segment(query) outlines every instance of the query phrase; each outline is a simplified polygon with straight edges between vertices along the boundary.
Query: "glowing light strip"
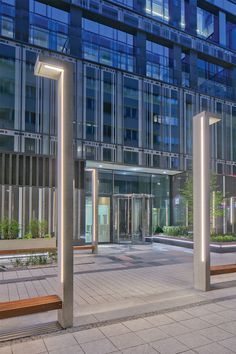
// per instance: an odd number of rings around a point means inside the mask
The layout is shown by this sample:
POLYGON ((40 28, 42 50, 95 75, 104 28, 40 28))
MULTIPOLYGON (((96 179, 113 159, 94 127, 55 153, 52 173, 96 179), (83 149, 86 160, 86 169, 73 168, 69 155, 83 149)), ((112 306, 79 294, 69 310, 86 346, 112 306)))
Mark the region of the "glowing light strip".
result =
POLYGON ((97 187, 96 182, 97 184, 96 177, 96 170, 94 169, 92 169, 92 185, 93 183, 92 197, 93 215, 93 243, 96 244, 96 235, 97 231, 96 214, 97 210, 96 206, 97 200, 97 187))
POLYGON ((203 263, 205 260, 205 250, 206 252, 205 245, 205 240, 206 236, 205 233, 206 215, 206 211, 204 203, 205 188, 204 169, 205 171, 204 160, 205 147, 204 134, 204 116, 201 117, 200 128, 200 135, 201 139, 200 144, 200 159, 201 159, 200 163, 201 169, 201 187, 200 185, 201 192, 200 190, 201 196, 201 224, 201 259, 203 263))
POLYGON ((215 212, 216 198, 215 191, 213 191, 213 198, 212 205, 213 203, 212 208, 213 212, 212 215, 213 213, 213 218, 212 222, 213 230, 215 230, 216 226, 216 219, 215 212))
POLYGON ((58 72, 64 73, 63 72, 65 71, 63 69, 55 66, 47 65, 49 64, 44 64, 44 68, 58 72))
POLYGON ((61 213, 59 223, 60 221, 61 239, 61 281, 63 284, 64 280, 64 236, 65 238, 64 231, 64 178, 64 172, 65 174, 64 165, 64 158, 65 160, 64 151, 64 69, 63 71, 62 69, 60 78, 58 84, 59 82, 61 92, 60 103, 60 119, 59 117, 60 123, 59 121, 60 127, 60 141, 59 139, 60 145, 60 155, 61 159, 60 164, 60 176, 61 174, 60 183, 61 183, 60 188, 61 193, 60 208, 62 211, 61 213))
POLYGON ((230 224, 233 225, 234 221, 234 199, 232 196, 230 199, 230 224))

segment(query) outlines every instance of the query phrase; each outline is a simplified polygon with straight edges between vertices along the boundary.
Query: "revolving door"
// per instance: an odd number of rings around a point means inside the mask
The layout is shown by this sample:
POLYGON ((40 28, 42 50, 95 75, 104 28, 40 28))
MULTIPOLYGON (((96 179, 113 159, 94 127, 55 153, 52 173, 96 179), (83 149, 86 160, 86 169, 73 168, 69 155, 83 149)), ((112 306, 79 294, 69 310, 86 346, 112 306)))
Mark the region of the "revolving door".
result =
POLYGON ((146 236, 151 236, 152 224, 152 195, 142 194, 118 194, 113 196, 113 206, 114 226, 113 232, 114 238, 114 242, 121 243, 130 242, 135 243, 144 242, 146 236))

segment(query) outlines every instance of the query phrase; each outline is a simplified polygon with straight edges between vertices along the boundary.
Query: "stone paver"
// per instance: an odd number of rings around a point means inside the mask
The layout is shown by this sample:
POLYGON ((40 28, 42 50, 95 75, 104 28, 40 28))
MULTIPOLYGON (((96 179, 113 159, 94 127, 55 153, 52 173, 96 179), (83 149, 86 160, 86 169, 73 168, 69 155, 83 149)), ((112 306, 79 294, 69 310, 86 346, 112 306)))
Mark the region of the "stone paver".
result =
POLYGON ((78 332, 74 334, 74 336, 76 340, 79 344, 85 343, 105 338, 104 334, 98 329, 97 328, 94 328, 90 329, 78 332))
POLYGON ((42 339, 38 340, 36 340, 32 342, 25 342, 14 344, 12 346, 12 350, 13 354, 39 354, 47 351, 46 347, 42 339))
POLYGON ((72 334, 68 333, 66 334, 65 334, 54 336, 49 337, 44 339, 44 342, 46 346, 48 351, 51 351, 60 349, 65 348, 76 345, 78 344, 72 334))
POLYGON ((109 340, 105 338, 106 339, 102 339, 94 341, 81 344, 81 346, 83 350, 86 354, 102 354, 111 353, 117 350, 117 349, 109 340))
POLYGON ((195 348, 195 352, 201 354, 230 354, 234 353, 230 350, 217 343, 213 343, 197 348, 195 348))
POLYGON ((115 346, 120 350, 139 345, 144 344, 144 341, 134 333, 126 333, 128 334, 123 334, 119 336, 114 336, 110 337, 110 339, 115 346))
POLYGON ((211 343, 211 340, 208 339, 199 333, 191 332, 184 335, 178 336, 176 338, 177 340, 185 345, 189 348, 193 349, 200 346, 206 345, 211 343))
POLYGON ((136 331, 144 329, 147 329, 152 327, 151 323, 144 319, 140 318, 141 319, 137 319, 124 322, 124 325, 130 329, 132 331, 136 331))
POLYGON ((130 332, 130 329, 125 326, 124 324, 121 324, 117 323, 119 324, 114 324, 102 327, 100 327, 100 329, 104 334, 104 335, 109 337, 114 336, 115 336, 123 334, 130 332))
POLYGON ((165 339, 154 342, 151 344, 153 348, 157 350, 159 353, 164 354, 176 354, 182 352, 183 352, 189 349, 187 346, 181 343, 177 340, 174 338, 169 338, 165 339))

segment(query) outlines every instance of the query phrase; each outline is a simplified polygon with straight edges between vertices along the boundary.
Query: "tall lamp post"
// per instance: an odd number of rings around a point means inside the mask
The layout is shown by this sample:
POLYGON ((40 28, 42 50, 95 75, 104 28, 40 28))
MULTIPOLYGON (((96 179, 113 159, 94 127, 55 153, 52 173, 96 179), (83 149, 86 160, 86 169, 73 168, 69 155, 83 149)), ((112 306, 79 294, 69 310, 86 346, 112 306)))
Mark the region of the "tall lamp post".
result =
POLYGON ((219 117, 204 111, 193 117, 193 223, 194 245, 194 287, 199 290, 206 291, 210 289, 210 249, 209 245, 210 239, 210 164, 211 160, 210 155, 210 126, 220 121, 219 117))
POLYGON ((73 326, 73 178, 74 174, 73 157, 73 68, 73 64, 54 58, 39 55, 35 65, 34 75, 56 80, 58 84, 58 95, 57 99, 58 117, 58 134, 57 157, 57 214, 58 248, 58 262, 59 272, 60 294, 62 301, 62 309, 58 311, 58 320, 62 327, 65 328, 73 326))

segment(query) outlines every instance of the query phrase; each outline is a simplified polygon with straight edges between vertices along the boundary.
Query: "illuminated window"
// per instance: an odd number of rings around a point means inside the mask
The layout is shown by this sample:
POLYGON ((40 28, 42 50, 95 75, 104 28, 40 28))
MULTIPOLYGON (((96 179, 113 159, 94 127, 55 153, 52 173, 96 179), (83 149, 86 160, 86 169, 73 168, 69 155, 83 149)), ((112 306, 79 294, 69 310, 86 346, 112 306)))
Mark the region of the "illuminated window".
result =
POLYGON ((133 55, 133 35, 128 33, 87 19, 83 19, 83 57, 86 59, 104 64, 110 66, 117 67, 124 70, 133 71, 134 62, 133 55))
POLYGON ((169 19, 169 7, 168 0, 146 0, 146 13, 154 17, 156 17, 165 21, 168 21, 169 19))
POLYGON ((210 38, 214 33, 214 15, 211 13, 203 9, 198 7, 197 10, 197 34, 206 38, 210 38))

